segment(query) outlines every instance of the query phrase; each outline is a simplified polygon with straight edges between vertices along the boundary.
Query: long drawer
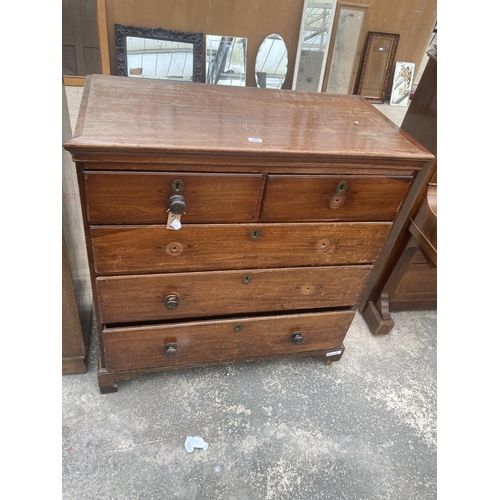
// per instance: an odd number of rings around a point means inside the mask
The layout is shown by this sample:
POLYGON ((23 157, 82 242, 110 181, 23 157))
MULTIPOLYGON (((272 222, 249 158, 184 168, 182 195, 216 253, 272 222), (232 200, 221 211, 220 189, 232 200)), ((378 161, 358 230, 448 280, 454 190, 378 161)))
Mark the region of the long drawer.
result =
POLYGON ((182 218, 183 222, 191 223, 206 222, 245 222, 256 218, 262 176, 258 174, 223 174, 140 172, 102 172, 90 171, 85 173, 85 183, 88 221, 95 224, 159 224, 167 222, 168 200, 173 195, 182 195, 186 203, 186 211, 182 218))
POLYGON ((352 264, 372 264, 378 257, 392 226, 389 222, 374 223, 319 223, 297 224, 271 224, 183 225, 180 231, 167 230, 164 226, 93 226, 91 231, 95 270, 97 274, 115 274, 194 271, 257 268, 309 267, 352 264))
POLYGON ((343 176, 333 175, 327 176, 321 175, 310 177, 294 175, 269 175, 266 186, 266 194, 263 205, 262 219, 268 221, 312 220, 373 221, 390 221, 394 219, 411 186, 412 177, 400 177, 396 178, 373 176, 343 176))
POLYGON ((102 335, 106 357, 106 370, 127 370, 174 366, 197 363, 239 361, 256 357, 283 355, 334 348, 340 346, 354 317, 354 311, 338 311, 332 312, 270 316, 214 321, 203 321, 162 325, 104 329, 102 335))
POLYGON ((238 314, 354 306, 372 270, 372 265, 340 266, 314 268, 297 268, 262 270, 225 271, 101 277, 96 280, 101 322, 109 324, 173 319, 233 315, 238 314))

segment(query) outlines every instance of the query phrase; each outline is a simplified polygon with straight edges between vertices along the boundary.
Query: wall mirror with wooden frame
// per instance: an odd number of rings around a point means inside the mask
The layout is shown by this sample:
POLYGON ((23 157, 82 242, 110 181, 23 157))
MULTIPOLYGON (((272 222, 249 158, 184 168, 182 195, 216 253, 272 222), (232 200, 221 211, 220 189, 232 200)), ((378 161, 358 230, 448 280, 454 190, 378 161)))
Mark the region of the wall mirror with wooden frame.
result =
POLYGON ((359 68, 363 46, 365 24, 370 6, 366 4, 338 1, 336 7, 334 22, 332 30, 332 39, 326 64, 325 77, 322 90, 327 93, 342 94, 353 94, 356 77, 359 68))
POLYGON ((363 96, 368 100, 375 103, 383 103, 385 98, 390 76, 393 69, 400 35, 391 33, 368 32, 367 41, 364 52, 362 67, 357 86, 356 94, 363 96))
POLYGON ((115 24, 116 55, 118 75, 141 78, 163 79, 167 80, 203 82, 203 34, 144 27, 115 24))
POLYGON ((281 36, 274 33, 266 37, 260 46, 256 57, 255 70, 255 74, 257 87, 264 88, 281 89, 286 78, 288 62, 288 54, 285 42, 281 36))
POLYGON ((206 35, 206 83, 231 86, 246 86, 247 45, 247 39, 242 37, 206 35))
POLYGON ((317 92, 321 91, 332 26, 334 15, 334 3, 337 0, 323 0, 319 2, 315 0, 305 0, 304 5, 298 44, 292 88, 293 90, 304 91, 317 92))

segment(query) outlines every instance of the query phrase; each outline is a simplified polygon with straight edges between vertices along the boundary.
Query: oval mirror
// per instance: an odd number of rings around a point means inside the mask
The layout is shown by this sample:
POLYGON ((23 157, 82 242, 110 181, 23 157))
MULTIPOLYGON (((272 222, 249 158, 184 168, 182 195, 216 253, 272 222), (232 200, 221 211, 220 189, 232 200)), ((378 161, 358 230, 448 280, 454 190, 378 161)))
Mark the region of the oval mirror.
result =
POLYGON ((265 38, 260 47, 257 53, 255 70, 257 87, 264 88, 281 89, 286 77, 288 61, 287 49, 283 38, 277 34, 271 34, 265 38))

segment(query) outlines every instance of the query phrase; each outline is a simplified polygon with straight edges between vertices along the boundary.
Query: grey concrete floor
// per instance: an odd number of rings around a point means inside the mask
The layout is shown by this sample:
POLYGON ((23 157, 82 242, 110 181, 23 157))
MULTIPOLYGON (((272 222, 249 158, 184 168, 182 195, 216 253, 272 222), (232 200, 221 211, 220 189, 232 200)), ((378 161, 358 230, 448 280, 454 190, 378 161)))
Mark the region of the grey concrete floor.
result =
MULTIPOLYGON (((396 325, 390 335, 379 337, 372 335, 362 317, 357 314, 344 342, 346 350, 341 360, 328 367, 315 359, 299 358, 224 365, 150 374, 132 380, 119 382, 117 394, 100 395, 97 384, 97 350, 95 334, 92 338, 87 374, 62 376, 62 497, 66 500, 133 500, 138 499, 228 500, 351 499, 424 500, 437 498, 436 376, 437 352, 437 311, 393 313, 396 325), (209 445, 206 451, 197 449, 189 455, 184 448, 185 436, 201 436, 209 445)), ((68 103, 73 124, 81 96, 81 88, 67 88, 68 103)))
POLYGON ((298 358, 206 367, 144 375, 140 378, 119 382, 117 393, 102 396, 97 388, 95 339, 90 352, 88 373, 62 377, 62 488, 64 500, 124 499, 246 500, 265 499, 354 499, 421 500, 437 498, 436 387, 437 313, 430 311, 394 313, 396 326, 389 336, 373 337, 360 314, 356 316, 345 340, 346 350, 341 360, 328 366, 314 359, 298 358), (209 445, 206 451, 197 449, 190 455, 183 449, 186 436, 201 436, 209 445))

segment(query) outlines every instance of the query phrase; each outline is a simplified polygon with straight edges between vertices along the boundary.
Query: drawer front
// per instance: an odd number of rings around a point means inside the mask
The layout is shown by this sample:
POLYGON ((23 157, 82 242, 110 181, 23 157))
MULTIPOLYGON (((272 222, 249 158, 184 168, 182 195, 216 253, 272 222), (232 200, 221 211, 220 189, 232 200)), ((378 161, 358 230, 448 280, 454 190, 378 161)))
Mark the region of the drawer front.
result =
POLYGON ((309 220, 368 221, 392 221, 395 217, 410 188, 412 178, 395 178, 376 176, 316 176, 312 177, 280 175, 270 175, 267 182, 266 193, 263 206, 262 219, 268 221, 309 220))
POLYGON ((127 224, 142 223, 151 224, 167 222, 168 201, 172 195, 179 194, 185 198, 187 208, 181 222, 225 222, 248 221, 256 218, 262 175, 251 175, 172 173, 157 173, 97 172, 89 171, 85 175, 88 221, 97 224, 127 224), (178 191, 182 187, 180 192, 172 191, 172 187, 178 191), (178 185, 177 180, 183 183, 178 185))
POLYGON ((335 348, 341 345, 347 331, 354 317, 354 311, 333 312, 247 318, 215 321, 204 321, 166 325, 104 329, 102 336, 104 345, 106 370, 124 370, 174 366, 212 362, 225 362, 270 356, 289 355, 296 353, 335 348), (292 335, 299 331, 304 341, 299 345, 293 344, 292 335), (167 344, 175 344, 169 351, 176 357, 166 357, 165 352, 167 344))
POLYGON ((101 320, 104 324, 229 315, 248 313, 355 306, 373 266, 361 266, 340 266, 316 268, 303 268, 190 273, 175 273, 137 276, 99 277, 96 282, 101 320))
POLYGON ((378 257, 393 224, 382 223, 347 223, 271 224, 183 225, 180 231, 167 230, 164 226, 107 226, 91 227, 91 231, 95 270, 97 274, 115 274, 194 271, 258 268, 307 267, 352 264, 372 264, 378 257))

